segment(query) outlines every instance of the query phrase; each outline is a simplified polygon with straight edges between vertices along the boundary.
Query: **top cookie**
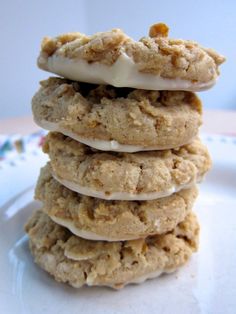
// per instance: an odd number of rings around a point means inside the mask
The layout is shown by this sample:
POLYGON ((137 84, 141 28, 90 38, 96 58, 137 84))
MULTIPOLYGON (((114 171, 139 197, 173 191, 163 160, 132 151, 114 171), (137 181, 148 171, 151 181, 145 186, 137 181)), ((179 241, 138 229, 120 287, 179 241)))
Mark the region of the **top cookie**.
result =
POLYGON ((195 42, 187 40, 175 39, 168 38, 168 27, 164 24, 157 24, 152 26, 149 33, 149 37, 144 37, 136 42, 119 29, 115 29, 89 36, 79 33, 69 33, 53 38, 43 38, 41 50, 38 60, 38 66, 42 69, 62 76, 69 79, 84 82, 100 84, 109 84, 118 87, 131 87, 140 89, 157 90, 175 90, 198 91, 208 89, 214 85, 219 73, 218 66, 224 62, 225 58, 214 51, 210 49, 202 47, 195 42))

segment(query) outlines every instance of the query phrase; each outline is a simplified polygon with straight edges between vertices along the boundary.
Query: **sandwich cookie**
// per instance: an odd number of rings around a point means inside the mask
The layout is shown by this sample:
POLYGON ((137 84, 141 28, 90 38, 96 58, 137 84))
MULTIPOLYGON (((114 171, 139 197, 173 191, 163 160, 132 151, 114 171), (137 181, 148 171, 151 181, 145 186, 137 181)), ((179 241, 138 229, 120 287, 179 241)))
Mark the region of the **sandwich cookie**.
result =
POLYGON ((54 38, 44 38, 42 42, 40 54, 38 58, 38 66, 42 69, 59 75, 72 80, 81 81, 90 83, 112 85, 116 87, 131 87, 139 89, 156 90, 175 90, 198 91, 209 89, 214 85, 219 74, 218 68, 226 59, 211 49, 204 48, 197 43, 192 41, 179 39, 170 39, 168 36, 168 27, 164 24, 155 24, 150 29, 148 37, 143 37, 138 42, 127 36, 121 29, 115 29, 90 36, 85 35, 78 32, 64 34, 54 38))
POLYGON ((178 147, 191 142, 198 132, 198 129, 201 124, 201 112, 202 108, 200 100, 194 93, 181 91, 158 91, 138 90, 127 88, 115 88, 111 86, 81 83, 58 78, 51 78, 41 82, 41 87, 32 100, 32 108, 35 122, 43 128, 53 131, 57 131, 91 147, 105 151, 111 151, 132 152, 150 150, 160 150, 178 147))
POLYGON ((41 171, 35 191, 35 198, 43 203, 43 211, 55 222, 67 228, 74 234, 80 237, 91 240, 116 241, 121 241, 142 238, 155 234, 163 234, 175 228, 177 224, 184 220, 186 216, 191 210, 198 194, 196 187, 186 189, 171 195, 171 196, 150 201, 109 201, 81 195, 68 189, 56 181, 50 173, 49 165, 41 169, 41 171))
POLYGON ((174 271, 186 263, 189 259, 193 252, 197 251, 198 243, 199 226, 194 213, 190 214, 172 231, 162 235, 157 235, 143 239, 120 242, 114 242, 92 241, 75 236, 67 229, 53 222, 46 214, 41 211, 36 211, 25 226, 25 229, 29 237, 29 246, 36 263, 54 277, 57 281, 67 283, 76 288, 86 285, 92 286, 96 285, 107 286, 117 289, 122 287, 130 283, 140 283, 147 279, 156 277, 164 273, 169 273, 174 271))
POLYGON ((43 147, 44 152, 49 153, 50 161, 51 173, 56 180, 69 189, 84 195, 110 200, 151 200, 167 196, 186 188, 190 187, 201 181, 206 172, 208 171, 211 165, 211 161, 206 147, 197 139, 190 144, 176 149, 160 151, 129 153, 99 152, 89 147, 59 133, 50 132, 46 138, 43 147))

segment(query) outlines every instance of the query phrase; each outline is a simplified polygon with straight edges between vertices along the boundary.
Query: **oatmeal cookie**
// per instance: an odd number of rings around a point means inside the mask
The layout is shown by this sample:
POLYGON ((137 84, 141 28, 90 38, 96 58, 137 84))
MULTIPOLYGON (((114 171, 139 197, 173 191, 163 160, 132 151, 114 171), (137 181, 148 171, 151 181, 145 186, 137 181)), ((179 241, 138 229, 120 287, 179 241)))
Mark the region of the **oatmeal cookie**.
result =
POLYGON ((95 85, 76 82, 58 78, 50 78, 41 83, 41 88, 35 95, 32 100, 32 108, 35 121, 39 126, 52 131, 57 131, 69 136, 89 146, 102 150, 130 152, 149 150, 159 150, 177 147, 189 143, 197 135, 199 126, 201 125, 201 112, 202 108, 200 100, 194 93, 181 91, 156 91, 138 90, 127 88, 116 88, 104 85, 95 85))
POLYGON ((51 132, 46 137, 43 147, 44 152, 49 153, 51 170, 55 179, 70 189, 84 195, 111 200, 151 200, 167 196, 184 188, 188 188, 200 181, 211 166, 211 161, 206 147, 198 139, 194 140, 191 144, 183 146, 177 149, 158 151, 130 153, 102 152, 93 149, 59 133, 51 132))
POLYGON ((151 27, 148 37, 143 37, 138 42, 127 36, 121 29, 115 29, 90 36, 85 35, 78 32, 64 34, 54 38, 47 37, 43 39, 40 54, 38 58, 38 66, 45 70, 73 80, 98 84, 107 84, 119 87, 131 87, 140 89, 157 90, 179 90, 198 91, 210 88, 214 85, 216 80, 219 75, 219 65, 225 61, 225 58, 209 48, 205 48, 193 41, 178 39, 172 39, 168 37, 167 27, 162 24, 156 24, 151 27))
POLYGON ((195 216, 192 212, 175 229, 168 233, 137 240, 114 242, 93 241, 74 236, 69 230, 53 222, 46 214, 41 211, 35 212, 26 225, 25 229, 29 236, 29 246, 36 263, 55 278, 58 282, 64 282, 69 284, 76 288, 86 285, 92 286, 96 285, 109 286, 115 288, 121 288, 129 283, 138 283, 150 278, 156 277, 163 273, 173 272, 187 262, 193 253, 197 250, 198 244, 199 225, 195 216))
POLYGON ((52 220, 61 225, 68 228, 71 232, 80 237, 92 240, 117 241, 121 241, 147 237, 149 235, 165 233, 175 228, 177 224, 184 220, 187 214, 189 214, 197 197, 197 188, 193 187, 173 194, 171 196, 149 201, 109 201, 81 195, 68 189, 56 181, 52 176, 50 172, 50 168, 46 165, 41 171, 35 191, 35 198, 43 203, 43 211, 49 215, 52 220))

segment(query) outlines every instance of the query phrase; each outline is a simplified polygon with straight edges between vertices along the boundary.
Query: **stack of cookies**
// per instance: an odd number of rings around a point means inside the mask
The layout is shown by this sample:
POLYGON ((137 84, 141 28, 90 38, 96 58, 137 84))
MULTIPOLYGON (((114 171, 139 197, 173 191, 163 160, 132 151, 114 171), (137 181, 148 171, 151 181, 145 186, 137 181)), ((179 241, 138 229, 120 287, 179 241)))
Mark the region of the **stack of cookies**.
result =
POLYGON ((45 140, 42 150, 49 155, 50 161, 41 171, 35 191, 35 199, 42 201, 42 208, 33 214, 26 226, 30 241, 30 248, 36 262, 59 281, 68 283, 75 287, 86 285, 104 285, 118 288, 166 273, 172 272, 187 262, 198 246, 199 225, 192 208, 197 196, 196 184, 201 181, 212 164, 207 150, 198 137, 198 130, 201 123, 201 102, 194 92, 204 90, 213 86, 219 74, 218 69, 224 58, 212 50, 201 47, 193 41, 168 39, 168 27, 164 24, 157 24, 151 27, 149 35, 136 42, 118 29, 89 36, 78 33, 71 33, 43 40, 38 63, 40 68, 64 77, 52 77, 40 83, 41 87, 32 100, 34 119, 38 125, 50 131, 45 140))

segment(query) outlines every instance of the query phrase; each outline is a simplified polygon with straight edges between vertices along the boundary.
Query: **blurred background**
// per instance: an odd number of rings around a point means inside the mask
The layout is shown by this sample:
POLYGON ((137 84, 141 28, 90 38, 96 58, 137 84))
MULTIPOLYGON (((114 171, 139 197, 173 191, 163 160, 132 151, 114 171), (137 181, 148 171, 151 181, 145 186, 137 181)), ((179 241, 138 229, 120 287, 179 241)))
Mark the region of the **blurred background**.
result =
POLYGON ((227 62, 221 66, 221 76, 215 87, 211 90, 202 92, 200 96, 204 103, 205 108, 212 109, 236 109, 236 91, 235 84, 236 62, 236 1, 231 0, 215 0, 175 1, 167 0, 163 1, 153 0, 146 1, 136 0, 69 0, 65 1, 45 0, 38 1, 22 0, 1 1, 0 19, 1 48, 0 52, 1 68, 0 119, 4 118, 31 115, 31 98, 38 88, 38 81, 47 78, 49 74, 36 68, 36 59, 39 52, 41 39, 45 36, 55 36, 65 32, 78 31, 90 34, 118 27, 137 40, 148 33, 149 26, 154 23, 162 21, 170 26, 170 37, 176 38, 191 39, 199 42, 204 46, 213 48, 227 57, 227 62))

